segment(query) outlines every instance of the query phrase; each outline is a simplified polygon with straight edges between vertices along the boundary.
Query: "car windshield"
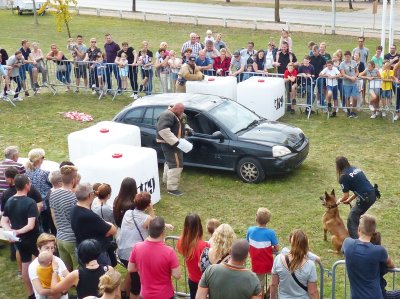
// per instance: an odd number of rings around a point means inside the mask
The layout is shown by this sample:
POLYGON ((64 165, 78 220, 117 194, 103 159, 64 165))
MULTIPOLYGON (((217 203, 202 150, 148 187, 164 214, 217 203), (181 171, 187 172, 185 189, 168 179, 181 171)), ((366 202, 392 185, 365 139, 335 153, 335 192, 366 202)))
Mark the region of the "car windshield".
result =
POLYGON ((246 129, 253 124, 255 124, 261 119, 258 115, 239 104, 233 101, 226 101, 209 111, 209 113, 217 120, 225 125, 227 129, 234 133, 237 133, 242 130, 246 129))

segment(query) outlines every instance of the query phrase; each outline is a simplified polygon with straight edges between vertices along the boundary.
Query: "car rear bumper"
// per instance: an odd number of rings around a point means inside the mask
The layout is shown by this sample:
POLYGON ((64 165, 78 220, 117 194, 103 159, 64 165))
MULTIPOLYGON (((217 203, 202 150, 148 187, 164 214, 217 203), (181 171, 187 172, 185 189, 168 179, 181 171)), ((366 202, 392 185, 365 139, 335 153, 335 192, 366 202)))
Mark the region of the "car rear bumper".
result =
POLYGON ((306 139, 300 151, 299 152, 290 154, 282 157, 276 158, 258 158, 262 164, 267 175, 273 175, 289 173, 301 165, 308 156, 309 148, 309 141, 310 140, 306 139))

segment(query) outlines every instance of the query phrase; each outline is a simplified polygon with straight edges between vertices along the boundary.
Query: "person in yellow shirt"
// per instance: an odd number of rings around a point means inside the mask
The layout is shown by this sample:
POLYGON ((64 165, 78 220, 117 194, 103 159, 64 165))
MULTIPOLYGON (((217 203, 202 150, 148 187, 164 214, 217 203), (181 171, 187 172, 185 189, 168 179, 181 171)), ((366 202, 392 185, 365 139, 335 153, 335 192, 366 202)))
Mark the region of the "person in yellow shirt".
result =
POLYGON ((381 88, 382 89, 381 96, 381 103, 382 117, 386 117, 386 111, 388 103, 390 106, 391 102, 392 92, 394 78, 394 74, 393 70, 391 70, 390 64, 389 62, 385 62, 382 69, 381 74, 382 83, 381 88))

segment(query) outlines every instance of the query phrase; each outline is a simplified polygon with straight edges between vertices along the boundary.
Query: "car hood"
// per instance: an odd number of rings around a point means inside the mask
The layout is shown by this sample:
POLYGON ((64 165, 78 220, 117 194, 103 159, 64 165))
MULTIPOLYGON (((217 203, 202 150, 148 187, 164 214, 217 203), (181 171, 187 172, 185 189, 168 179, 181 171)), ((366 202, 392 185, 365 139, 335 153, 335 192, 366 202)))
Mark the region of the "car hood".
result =
POLYGON ((259 124, 251 129, 238 136, 239 140, 258 143, 268 143, 287 146, 292 148, 296 148, 301 146, 304 140, 305 136, 301 129, 282 123, 274 121, 264 121, 259 124))

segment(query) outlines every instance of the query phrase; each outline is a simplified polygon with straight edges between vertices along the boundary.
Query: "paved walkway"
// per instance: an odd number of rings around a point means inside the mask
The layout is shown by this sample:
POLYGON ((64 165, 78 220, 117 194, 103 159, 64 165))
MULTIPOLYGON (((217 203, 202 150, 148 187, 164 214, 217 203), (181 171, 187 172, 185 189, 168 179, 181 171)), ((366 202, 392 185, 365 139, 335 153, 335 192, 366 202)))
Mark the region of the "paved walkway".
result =
MULTIPOLYGON (((102 11, 101 14, 106 15, 115 15, 116 13, 109 10, 123 10, 123 16, 133 18, 143 18, 143 12, 149 13, 147 20, 167 21, 167 14, 172 14, 171 21, 173 22, 192 23, 195 16, 199 17, 198 24, 217 25, 223 25, 222 16, 228 20, 228 27, 241 27, 254 28, 254 21, 257 21, 257 29, 269 29, 278 30, 287 25, 273 23, 274 17, 274 9, 270 8, 237 6, 227 6, 208 4, 161 1, 136 0, 137 11, 142 13, 132 13, 128 12, 131 8, 132 0, 119 0, 116 7, 114 1, 106 0, 97 0, 95 6, 91 0, 78 0, 79 6, 86 7, 96 7, 109 11, 102 11), (229 19, 237 20, 241 22, 229 21, 229 19), (151 15, 153 12, 160 15, 151 15)), ((372 4, 368 2, 356 2, 353 6, 362 8, 362 10, 351 12, 338 12, 336 15, 336 33, 341 34, 347 34, 356 36, 362 34, 362 28, 375 28, 375 31, 366 29, 363 35, 378 37, 380 36, 381 16, 381 10, 382 4, 379 5, 378 13, 375 18, 375 27, 371 8, 372 4)), ((287 8, 280 9, 281 22, 285 23, 289 22, 291 31, 317 32, 319 33, 323 32, 330 33, 332 24, 332 13, 323 11, 287 8)), ((395 24, 394 28, 400 28, 400 4, 396 2, 395 9, 395 24)), ((259 2, 271 3, 273 0, 255 0, 259 2)), ((317 4, 327 6, 329 3, 321 1, 317 4)), ((388 6, 387 23, 389 25, 389 8, 388 6)), ((338 2, 338 5, 342 6, 346 3, 338 2)), ((292 3, 303 3, 293 1, 292 3)), ((86 10, 85 13, 91 13, 86 10)))

